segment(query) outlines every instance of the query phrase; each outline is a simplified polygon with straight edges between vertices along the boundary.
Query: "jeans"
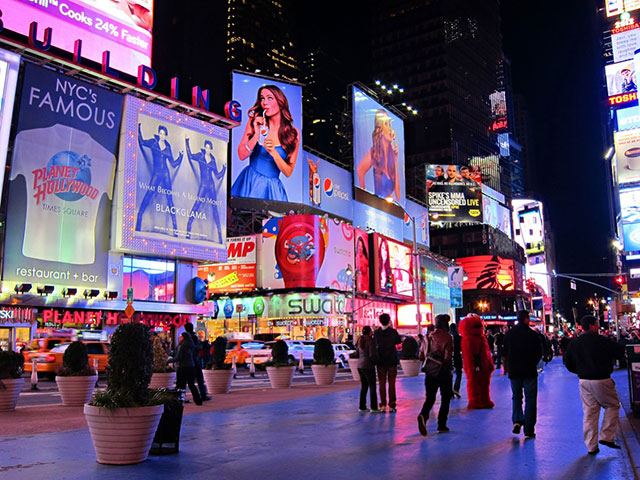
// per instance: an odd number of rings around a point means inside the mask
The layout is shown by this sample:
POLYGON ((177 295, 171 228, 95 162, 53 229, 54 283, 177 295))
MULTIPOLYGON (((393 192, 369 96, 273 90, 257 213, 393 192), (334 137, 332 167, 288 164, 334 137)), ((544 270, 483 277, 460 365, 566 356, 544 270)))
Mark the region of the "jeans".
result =
POLYGON ((181 389, 185 389, 187 384, 188 384, 194 400, 195 405, 202 405, 202 400, 200 394, 195 384, 195 367, 179 367, 177 371, 176 388, 181 389))
POLYGON ((434 378, 430 377, 425 377, 425 383, 426 397, 420 413, 426 421, 435 402, 437 390, 440 389, 441 403, 438 415, 438 427, 446 427, 448 417, 450 402, 453 395, 452 390, 452 374, 448 371, 441 371, 438 377, 434 378))
POLYGON ((462 375, 462 367, 460 366, 456 366, 455 368, 454 366, 455 376, 455 380, 453 388, 453 392, 454 391, 459 393, 461 383, 462 375))
POLYGON ((379 384, 380 394, 380 408, 386 407, 387 403, 387 382, 388 380, 389 408, 396 408, 396 388, 397 366, 377 366, 379 384))
POLYGON ((513 395, 512 398, 512 423, 517 424, 524 425, 524 435, 535 433, 535 426, 537 419, 537 376, 530 378, 511 378, 510 381, 513 395), (524 392, 525 407, 523 412, 522 404, 523 402, 523 390, 524 392))
POLYGON ((377 409, 378 405, 376 387, 376 377, 375 368, 370 368, 366 369, 362 368, 358 368, 358 372, 360 376, 361 386, 359 406, 361 410, 366 410, 366 405, 367 389, 370 393, 370 401, 371 409, 377 409))

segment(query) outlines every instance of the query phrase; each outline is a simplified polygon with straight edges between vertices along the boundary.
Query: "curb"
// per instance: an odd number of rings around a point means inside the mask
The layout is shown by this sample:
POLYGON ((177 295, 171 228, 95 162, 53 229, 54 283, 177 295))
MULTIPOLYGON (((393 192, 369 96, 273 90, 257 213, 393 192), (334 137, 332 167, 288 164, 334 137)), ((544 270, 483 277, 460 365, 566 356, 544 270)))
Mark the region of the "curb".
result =
POLYGON ((627 417, 626 410, 622 408, 624 415, 620 417, 620 424, 619 424, 624 444, 631 464, 635 480, 640 480, 640 471, 638 463, 640 459, 640 444, 631 423, 627 417))

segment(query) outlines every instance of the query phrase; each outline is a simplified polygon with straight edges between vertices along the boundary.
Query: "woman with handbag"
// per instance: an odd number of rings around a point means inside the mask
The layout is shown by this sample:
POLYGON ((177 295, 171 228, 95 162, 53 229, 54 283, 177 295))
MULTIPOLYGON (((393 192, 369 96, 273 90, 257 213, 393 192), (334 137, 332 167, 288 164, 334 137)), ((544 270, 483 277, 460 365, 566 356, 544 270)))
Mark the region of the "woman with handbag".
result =
POLYGON ((370 397, 371 413, 382 413, 378 408, 376 385, 376 376, 375 367, 377 355, 376 345, 373 338, 373 332, 370 326, 365 326, 362 331, 362 335, 357 343, 358 353, 358 371, 361 382, 361 387, 359 405, 359 412, 367 412, 366 402, 367 392, 369 389, 370 397))
POLYGON ((450 401, 453 395, 452 380, 452 365, 453 343, 449 330, 450 315, 444 314, 435 316, 435 330, 427 338, 420 350, 420 357, 423 361, 423 372, 425 372, 425 382, 426 398, 420 413, 417 418, 419 431, 424 436, 428 435, 426 425, 431 409, 435 403, 436 393, 440 388, 441 404, 437 417, 438 424, 437 431, 441 433, 449 432, 447 425, 450 401))

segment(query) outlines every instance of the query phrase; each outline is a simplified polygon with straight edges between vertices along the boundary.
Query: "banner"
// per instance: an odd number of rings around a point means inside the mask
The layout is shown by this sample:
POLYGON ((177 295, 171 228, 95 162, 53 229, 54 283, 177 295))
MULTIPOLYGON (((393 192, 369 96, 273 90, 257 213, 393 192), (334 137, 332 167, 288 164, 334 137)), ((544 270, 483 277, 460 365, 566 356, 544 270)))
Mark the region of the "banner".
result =
POLYGON ((516 272, 514 261, 509 259, 505 259, 498 256, 484 255, 472 257, 465 257, 456 259, 457 263, 462 266, 468 278, 463 285, 463 290, 482 290, 486 289, 504 291, 511 291, 515 290, 516 284, 516 272))
POLYGON ((114 249, 165 255, 198 260, 226 260, 226 208, 227 188, 226 175, 228 131, 221 128, 127 95, 121 146, 121 159, 118 170, 118 192, 123 192, 116 199, 118 204, 114 221, 114 249))
POLYGON ((340 216, 349 220, 353 219, 353 182, 351 173, 331 163, 308 152, 303 151, 303 188, 302 197, 304 203, 332 214, 340 216))
POLYGON ((109 229, 115 162, 122 106, 122 97, 105 89, 26 63, 10 180, 5 250, 4 281, 33 282, 70 286, 106 287, 107 253, 109 246, 109 229))
MULTIPOLYGON (((16 88, 20 64, 20 56, 16 54, 0 49, 0 171, 4 172, 5 170, 7 155, 7 149, 12 122, 12 118, 16 88)), ((4 174, 0 180, 0 196, 1 198, 3 188, 4 174)))
POLYGON ((355 186, 383 198, 391 197, 394 201, 404 207, 405 203, 405 166, 404 127, 402 119, 364 93, 358 87, 353 87, 353 112, 354 182, 355 186))
POLYGON ((233 97, 242 105, 243 117, 241 126, 236 128, 232 135, 232 183, 231 196, 286 202, 302 203, 302 185, 306 185, 306 178, 303 182, 303 168, 300 164, 306 160, 302 152, 302 90, 300 86, 269 79, 233 72, 233 97))
POLYGON ((427 189, 429 214, 432 222, 465 222, 482 223, 483 219, 482 204, 482 190, 480 170, 476 167, 449 165, 427 165, 427 189))
POLYGON ((209 294, 216 294, 256 290, 256 268, 257 236, 247 236, 245 237, 235 237, 226 239, 227 251, 227 262, 222 264, 206 265, 202 265, 198 266, 198 276, 207 282, 207 289, 209 294))
POLYGON ((398 297, 406 297, 413 298, 413 280, 414 276, 412 252, 412 248, 404 244, 395 241, 374 232, 373 237, 373 253, 374 261, 373 276, 374 292, 379 295, 398 297))

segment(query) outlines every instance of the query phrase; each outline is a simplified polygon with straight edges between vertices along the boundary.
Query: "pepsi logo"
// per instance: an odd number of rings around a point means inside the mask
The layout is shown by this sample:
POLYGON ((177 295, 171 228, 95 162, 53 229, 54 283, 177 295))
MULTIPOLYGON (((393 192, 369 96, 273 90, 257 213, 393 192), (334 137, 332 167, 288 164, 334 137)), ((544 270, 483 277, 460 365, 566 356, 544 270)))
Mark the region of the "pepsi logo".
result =
POLYGON ((327 177, 324 181, 324 191, 327 196, 330 197, 333 195, 333 183, 331 179, 327 177))
POLYGON ((320 176, 318 175, 314 175, 313 180, 313 187, 315 188, 319 188, 320 184, 320 176))

